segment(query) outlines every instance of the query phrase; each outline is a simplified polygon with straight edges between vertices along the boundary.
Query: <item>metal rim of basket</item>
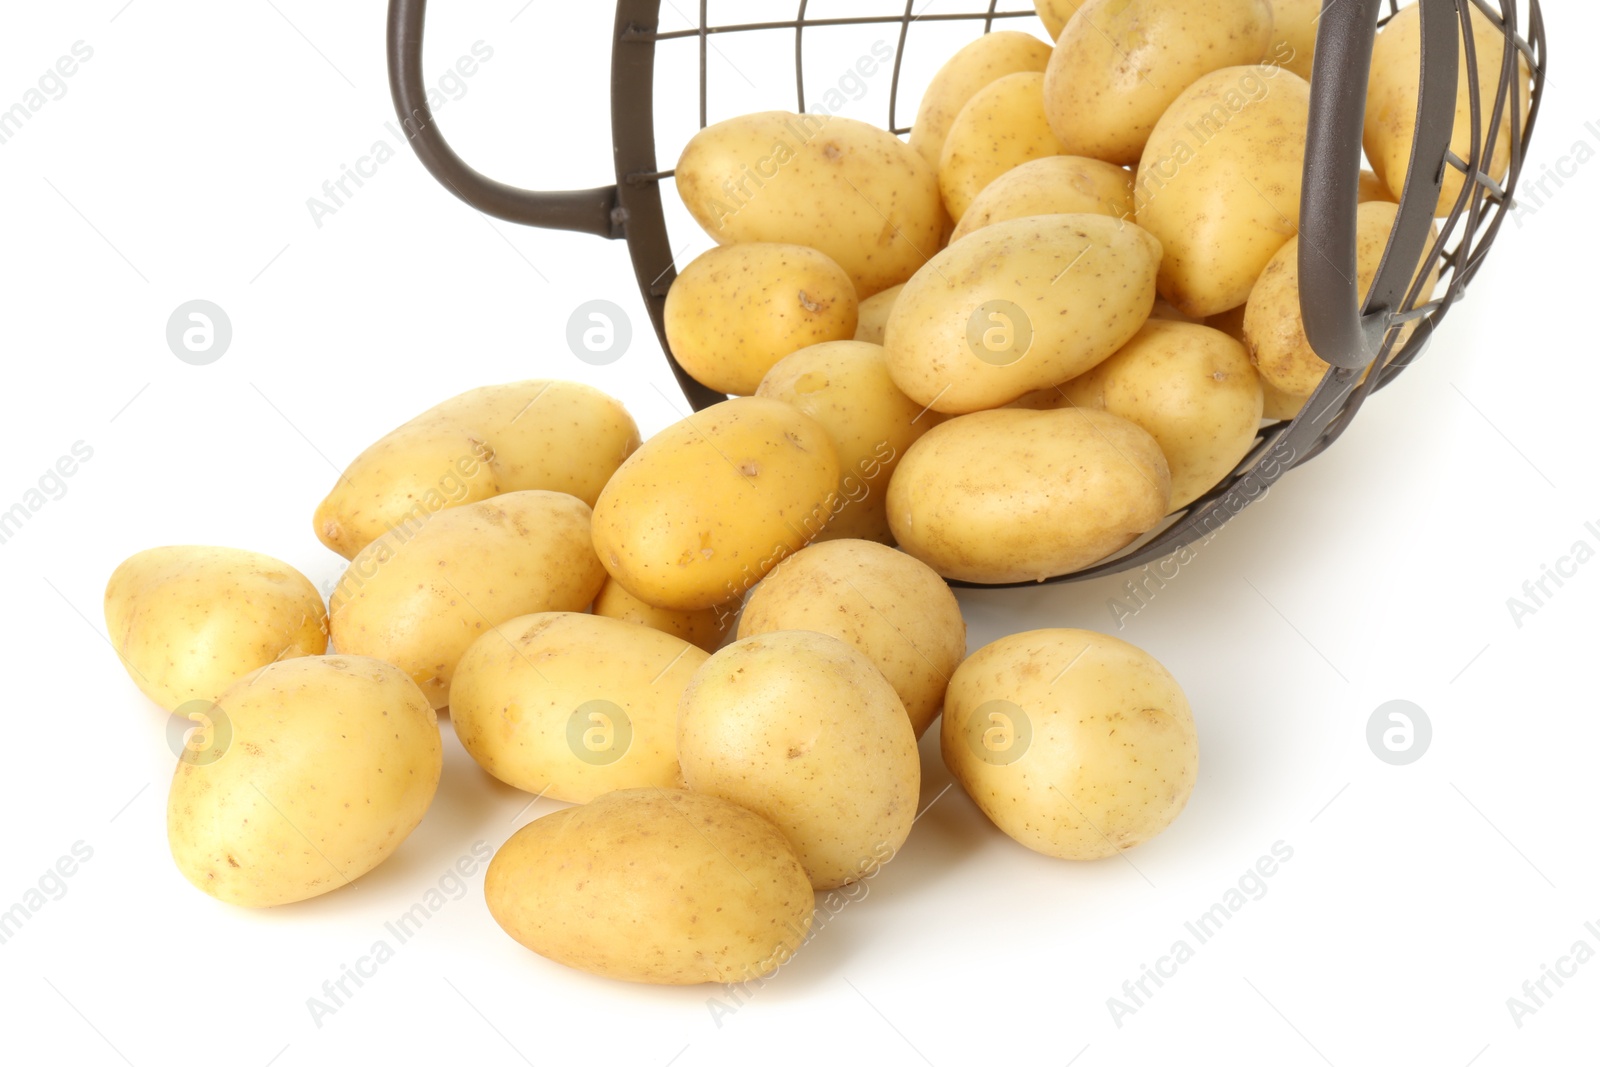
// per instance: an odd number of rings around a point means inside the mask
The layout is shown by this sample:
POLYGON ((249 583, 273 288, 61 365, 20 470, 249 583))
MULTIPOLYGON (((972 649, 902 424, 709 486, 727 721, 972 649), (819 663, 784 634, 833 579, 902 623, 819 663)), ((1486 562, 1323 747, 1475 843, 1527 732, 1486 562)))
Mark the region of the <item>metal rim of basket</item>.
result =
MULTIPOLYGON (((993 584, 953 581, 952 586, 1005 589, 1094 579, 1155 563, 1210 537, 1292 470, 1319 455, 1343 434, 1369 395, 1388 386, 1426 350, 1435 328, 1473 280, 1511 207, 1545 90, 1548 49, 1540 0, 1418 0, 1423 21, 1424 81, 1413 164, 1388 254, 1366 308, 1329 311, 1302 300, 1308 336, 1331 370, 1296 418, 1266 425, 1245 460, 1215 488, 1126 549, 1085 569, 1037 580, 993 584), (1502 75, 1492 106, 1483 101, 1475 78, 1469 82, 1472 151, 1465 160, 1447 149, 1454 118, 1456 51, 1464 42, 1467 71, 1476 67, 1470 7, 1475 7, 1505 35, 1502 75), (1450 167, 1468 178, 1431 244, 1425 239, 1443 178, 1450 167), (1503 120, 1510 122, 1510 166, 1498 183, 1481 168, 1485 147, 1498 141, 1503 120), (1522 120, 1520 66, 1525 61, 1531 76, 1527 118, 1522 120), (1426 245, 1426 270, 1405 271, 1407 245, 1421 253, 1426 245), (1420 293, 1421 282, 1436 264, 1442 275, 1433 295, 1420 293), (1437 169, 1420 168, 1430 142, 1437 169), (1415 331, 1397 348, 1401 327, 1412 323, 1415 331), (1521 32, 1520 8, 1526 6, 1527 28, 1521 32)), ((898 112, 901 70, 911 26, 918 21, 980 22, 984 33, 1009 20, 1037 17, 1034 9, 998 11, 998 0, 981 10, 919 14, 914 0, 896 14, 807 19, 808 0, 799 0, 795 19, 720 25, 708 22, 708 0, 698 0, 698 26, 659 32, 660 0, 618 0, 613 39, 611 100, 616 186, 556 193, 519 190, 480 175, 451 151, 428 110, 420 69, 426 0, 390 0, 388 51, 392 95, 410 143, 426 167, 458 197, 488 214, 512 221, 626 240, 638 285, 669 368, 695 411, 728 398, 696 382, 673 358, 664 333, 664 302, 676 271, 659 188, 674 172, 658 168, 655 139, 654 70, 656 47, 675 40, 699 42, 699 122, 708 119, 708 55, 713 37, 730 33, 786 32, 794 35, 797 110, 805 110, 804 55, 806 31, 844 25, 898 25, 886 130, 904 135, 898 112)), ((1302 255, 1302 292, 1354 291, 1354 207, 1361 152, 1349 153, 1352 130, 1357 148, 1374 32, 1401 10, 1399 0, 1326 0, 1316 54, 1340 56, 1314 72, 1302 235, 1318 232, 1318 255, 1302 255), (1319 174, 1326 204, 1312 199, 1310 178, 1319 174), (1361 92, 1341 92, 1340 79, 1359 76, 1361 92)))

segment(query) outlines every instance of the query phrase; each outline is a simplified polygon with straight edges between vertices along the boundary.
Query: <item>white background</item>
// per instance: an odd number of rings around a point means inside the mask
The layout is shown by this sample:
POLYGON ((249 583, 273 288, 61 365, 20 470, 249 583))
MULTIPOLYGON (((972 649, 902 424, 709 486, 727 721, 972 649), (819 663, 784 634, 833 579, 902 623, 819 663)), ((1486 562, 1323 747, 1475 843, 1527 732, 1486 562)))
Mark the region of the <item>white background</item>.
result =
MULTIPOLYGON (((1347 438, 1233 523, 1122 632, 1172 669, 1194 704, 1204 753, 1194 800, 1169 833, 1120 859, 1076 866, 1029 853, 992 829, 943 771, 933 730, 923 744, 926 812, 903 853, 783 971, 730 1016, 707 1007, 721 987, 656 988, 610 983, 542 961, 499 932, 472 883, 319 1027, 306 1008, 459 858, 553 808, 488 780, 447 736, 444 784, 426 821, 392 860, 348 890, 292 907, 256 913, 220 905, 183 881, 166 852, 166 715, 139 695, 106 646, 99 602, 108 573, 127 554, 167 542, 240 545, 285 558, 326 587, 342 563, 312 537, 310 513, 340 468, 384 430, 474 385, 543 375, 583 379, 624 398, 648 434, 681 414, 619 243, 489 223, 442 191, 403 150, 318 227, 306 201, 389 134, 381 2, 94 0, 9 6, 0 38, 0 107, 8 107, 80 39, 94 55, 0 152, 5 403, 0 510, 18 501, 79 440, 94 454, 1 550, 10 667, 0 910, 18 902, 75 843, 93 855, 0 951, 0 1055, 6 1062, 301 1064, 360 1062, 715 1064, 742 1062, 1033 1063, 1511 1064, 1592 1062, 1600 960, 1584 966, 1518 1027, 1505 1002, 1582 939, 1600 950, 1600 866, 1594 847, 1597 722, 1593 685, 1600 560, 1584 568, 1519 627, 1506 602, 1600 523, 1592 441, 1599 374, 1588 329, 1599 164, 1585 162, 1541 208, 1515 222, 1422 363, 1369 405, 1347 438), (1119 1027, 1106 1006, 1278 841, 1294 851, 1265 888, 1119 1027), (595 297, 616 301, 634 316, 634 347, 608 368, 580 363, 563 340, 571 310, 595 297), (211 366, 186 366, 165 345, 167 316, 194 297, 218 302, 234 324, 232 348, 211 366), (1412 766, 1391 767, 1367 749, 1367 718, 1389 699, 1414 700, 1433 721, 1432 748, 1412 766)), ((434 81, 480 39, 494 51, 439 119, 464 156, 504 181, 555 188, 608 184, 608 5, 515 0, 435 0, 426 64, 434 81)), ((1600 136, 1600 79, 1577 45, 1600 32, 1593 5, 1550 0, 1554 71, 1531 174, 1600 136)), ((1106 582, 964 596, 974 647, 1014 630, 1066 624, 1111 629, 1106 582)), ((764 49, 723 38, 712 58, 713 118, 762 106, 790 106, 791 39, 780 34, 764 49)), ((693 122, 692 44, 663 49, 663 167, 693 122)), ((902 124, 928 74, 968 31, 924 24, 914 30, 902 124)), ((808 39, 808 77, 833 82, 882 32, 808 39)), ((850 111, 882 122, 890 83, 885 72, 850 111)), ((761 15, 770 5, 712 3, 712 20, 761 15)), ((708 242, 679 226, 680 265, 708 242)), ((819 1, 813 15, 862 10, 819 1)))

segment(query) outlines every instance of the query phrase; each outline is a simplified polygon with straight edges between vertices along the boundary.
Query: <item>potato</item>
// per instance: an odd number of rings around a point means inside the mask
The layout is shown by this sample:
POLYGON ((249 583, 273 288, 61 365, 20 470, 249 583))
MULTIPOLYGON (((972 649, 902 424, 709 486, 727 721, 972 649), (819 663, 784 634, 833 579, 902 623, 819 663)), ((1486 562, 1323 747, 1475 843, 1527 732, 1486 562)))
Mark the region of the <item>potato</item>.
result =
POLYGON ((192 700, 213 701, 237 679, 267 664, 293 657, 319 655, 327 648, 327 617, 321 595, 308 579, 284 562, 259 553, 229 548, 201 546, 168 546, 141 551, 119 565, 109 579, 103 600, 108 639, 136 686, 154 702, 171 711, 192 700))
POLYGON ((681 639, 709 653, 720 647, 734 620, 734 611, 716 608, 694 611, 677 611, 655 607, 635 597, 609 576, 591 607, 595 615, 624 621, 644 626, 681 639))
POLYGON ((853 339, 881 345, 883 341, 884 329, 893 306, 904 286, 902 283, 860 302, 858 310, 858 322, 856 331, 853 339))
POLYGON ((1057 40, 1066 24, 1081 5, 1083 0, 1034 0, 1035 9, 1043 22, 1052 41, 1057 40))
POLYGON ((581 804, 616 789, 677 786, 679 777, 675 735, 678 701, 692 674, 709 654, 677 638, 633 623, 578 613, 551 612, 526 615, 501 624, 475 640, 459 661, 450 690, 450 715, 463 748, 491 775, 519 790, 581 804))
MULTIPOLYGON (((1296 396, 1281 391, 1260 377, 1264 397, 1263 418, 1273 422, 1290 420, 1297 416, 1303 408, 1310 395, 1296 396)), ((1244 332, 1244 320, 1247 304, 1207 319, 1206 325, 1225 333, 1249 347, 1244 332)))
POLYGON ((1282 67, 1309 81, 1311 77, 1316 40, 1324 0, 1270 0, 1273 19, 1272 41, 1266 52, 1266 61, 1282 67))
POLYGON ((1298 230, 1310 86, 1300 76, 1273 66, 1225 68, 1202 77, 1182 93, 1157 124, 1141 161, 1136 181, 1137 221, 1161 242, 1165 252, 1158 284, 1161 294, 1186 315, 1199 319, 1242 305, 1267 262, 1298 230))
POLYGON ((1269 0, 1086 0, 1060 35, 1043 84, 1044 109, 1053 132, 1066 154, 1086 156, 1121 165, 1138 164, 1157 121, 1187 87, 1214 70, 1260 62, 1272 39, 1273 17, 1269 0))
POLYGON ((805 631, 783 631, 739 640, 716 653, 696 671, 683 695, 678 720, 678 753, 687 787, 743 805, 773 821, 791 842, 814 889, 835 888, 870 874, 893 857, 910 832, 919 797, 920 767, 912 724, 894 689, 867 657, 836 637, 805 631))
POLYGON ((269 907, 310 898, 345 886, 389 858, 419 823, 432 802, 442 771, 442 744, 433 708, 411 680, 394 666, 364 656, 308 656, 269 664, 239 679, 222 693, 208 715, 207 745, 187 747, 172 779, 167 812, 169 845, 178 869, 195 886, 224 902, 249 907, 269 907))
POLYGON ((853 338, 857 325, 857 301, 851 277, 823 253, 800 246, 756 242, 714 248, 693 260, 672 284, 664 304, 665 328, 672 355, 696 380, 719 392, 750 396, 774 362, 808 345, 853 338))
POLYGON ((1363 169, 1360 174, 1358 185, 1358 203, 1365 203, 1375 201, 1398 202, 1386 185, 1373 171, 1363 169))
POLYGON ((1160 446, 1171 470, 1171 511, 1183 508, 1202 496, 1234 470, 1256 443, 1264 404, 1261 382, 1242 343, 1207 326, 1151 319, 1130 342, 1105 362, 1061 388, 1066 401, 1078 407, 1108 411, 1148 431, 1160 446))
POLYGON ((848 341, 811 346, 784 358, 767 374, 756 395, 784 402, 814 419, 826 430, 838 453, 840 471, 834 515, 816 539, 853 538, 889 541, 885 496, 891 475, 910 445, 945 417, 929 411, 905 396, 890 379, 882 347, 864 342, 848 341))
POLYGON ((944 206, 958 225, 974 198, 992 181, 1021 163, 1065 152, 1046 120, 1043 98, 1044 74, 1030 71, 1007 75, 979 89, 956 116, 942 151, 938 168, 938 178, 944 206))
POLYGON ((920 736, 939 713, 949 677, 966 653, 966 628, 957 599, 936 572, 908 554, 867 540, 842 540, 810 545, 783 562, 756 587, 741 614, 737 636, 741 639, 784 630, 807 630, 839 638, 866 656, 890 683, 904 706, 916 735, 920 736))
POLYGON ((1172 823, 1186 805, 1198 775, 1198 742, 1191 710, 1177 681, 1148 654, 1116 638, 1082 630, 1047 629, 1009 635, 977 651, 957 670, 949 688, 940 737, 944 762, 965 791, 998 828, 1028 848, 1058 858, 1088 860, 1110 856, 1148 841, 1172 823))
POLYGON ((1140 227, 1101 215, 1075 214, 1023 218, 990 225, 948 247, 906 285, 891 314, 884 339, 889 372, 896 385, 914 401, 940 412, 957 414, 997 407, 1031 391, 1077 376, 1112 354, 1134 335, 1151 313, 1161 252, 1159 244, 1140 227))
POLYGON ((518 616, 545 611, 582 611, 589 606, 606 578, 591 546, 591 509, 579 499, 565 494, 528 489, 440 513, 408 537, 396 530, 375 541, 354 558, 329 601, 332 642, 340 652, 372 656, 400 666, 415 681, 436 709, 446 705, 456 663, 479 634, 518 616))
POLYGON ((945 221, 934 168, 898 138, 877 127, 845 117, 770 111, 730 119, 702 129, 686 145, 675 170, 675 184, 693 218, 720 244, 768 242, 809 246, 827 255, 850 275, 860 300, 907 280, 936 251, 945 221))
POLYGON ((739 599, 780 560, 820 534, 838 506, 839 455, 826 430, 813 419, 781 401, 754 396, 725 401, 694 414, 654 436, 615 474, 595 507, 593 545, 610 577, 647 604, 679 611, 702 610, 739 599))
POLYGON ((807 940, 815 904, 813 892, 789 843, 772 823, 732 803, 682 790, 633 789, 608 794, 584 806, 553 812, 522 827, 496 854, 485 876, 485 899, 495 921, 520 944, 556 962, 608 978, 658 984, 741 983, 773 973, 807 940))
POLYGON ((891 482, 888 501, 891 527, 902 548, 948 578, 991 584, 1033 581, 1075 571, 1110 556, 1161 522, 1171 495, 1170 469, 1156 441, 1144 430, 1108 412, 1078 410, 1040 411, 1007 409, 961 416, 933 429, 910 450, 891 482))
POLYGON ((997 222, 1033 216, 1057 214, 1101 214, 1130 221, 1134 216, 1133 175, 1124 168, 1085 157, 1056 155, 1026 162, 995 178, 974 199, 951 234, 954 242, 981 228, 997 222))
POLYGON ((909 135, 909 144, 933 167, 938 168, 946 140, 957 115, 974 94, 1000 77, 1023 72, 1044 73, 1052 52, 1051 45, 1028 33, 1003 30, 984 34, 962 48, 938 70, 924 94, 909 135))
MULTIPOLYGON (((1363 145, 1376 174, 1385 181, 1396 201, 1404 191, 1415 134, 1420 85, 1420 8, 1415 5, 1403 8, 1380 30, 1374 47, 1366 108, 1363 145)), ((1486 137, 1504 64, 1505 36, 1476 6, 1470 8, 1476 64, 1475 72, 1468 65, 1464 39, 1458 45, 1458 90, 1450 150, 1462 160, 1469 160, 1472 151, 1471 74, 1475 73, 1480 98, 1480 138, 1486 137)), ((1512 104, 1509 92, 1500 116, 1498 135, 1492 145, 1485 143, 1480 167, 1496 182, 1503 181, 1509 169, 1512 149, 1512 104)), ((1463 173, 1447 163, 1435 214, 1442 216, 1451 212, 1463 189, 1463 173)), ((1531 72, 1526 57, 1518 53, 1519 76, 1517 86, 1521 129, 1525 129, 1530 105, 1531 72)))
POLYGON ((314 527, 324 545, 348 559, 391 529, 415 530, 435 513, 513 491, 539 489, 572 494, 592 506, 605 482, 640 443, 639 429, 620 402, 585 384, 561 381, 533 380, 475 389, 441 403, 385 435, 354 460, 316 510, 314 527))
MULTIPOLYGON (((1244 328, 1247 345, 1263 379, 1288 396, 1309 396, 1321 383, 1330 366, 1315 354, 1306 335, 1300 305, 1298 239, 1290 242, 1272 259, 1252 292, 1245 311, 1244 328)), ((1359 205, 1356 214, 1357 242, 1357 289, 1364 294, 1369 290, 1381 265, 1399 208, 1394 203, 1375 201, 1359 205)), ((1436 266, 1425 283, 1419 303, 1427 300, 1439 278, 1436 266)), ((1404 327, 1396 349, 1416 330, 1415 320, 1404 327)))

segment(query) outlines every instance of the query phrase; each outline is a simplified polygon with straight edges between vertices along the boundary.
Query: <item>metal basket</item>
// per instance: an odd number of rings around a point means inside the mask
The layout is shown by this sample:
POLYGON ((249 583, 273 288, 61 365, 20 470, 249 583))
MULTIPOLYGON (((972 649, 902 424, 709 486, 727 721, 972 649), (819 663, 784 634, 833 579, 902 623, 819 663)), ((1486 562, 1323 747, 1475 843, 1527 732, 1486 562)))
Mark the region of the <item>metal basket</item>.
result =
MULTIPOLYGON (((1356 212, 1366 92, 1376 30, 1400 9, 1399 0, 1326 0, 1316 43, 1300 229, 1302 310, 1308 340, 1331 370, 1295 420, 1265 426, 1255 448, 1230 477, 1131 548, 1097 565, 1048 581, 1084 580, 1143 566, 1210 536, 1292 469, 1316 457, 1344 432, 1370 393, 1388 385, 1425 350, 1438 323, 1473 279, 1510 208, 1544 91, 1548 50, 1539 0, 1417 0, 1421 8, 1422 86, 1409 179, 1384 261, 1364 307, 1356 287, 1356 212), (1461 41, 1466 41, 1468 69, 1476 62, 1469 7, 1475 6, 1504 32, 1503 76, 1493 102, 1481 100, 1476 79, 1470 79, 1473 144, 1467 160, 1450 152, 1461 41), (1470 177, 1430 246, 1429 235, 1447 166, 1470 177), (1512 164, 1500 184, 1479 167, 1509 115, 1512 164), (1522 123, 1518 53, 1532 70, 1528 120, 1522 123), (1442 274, 1434 293, 1419 292, 1426 271, 1412 271, 1423 257, 1442 274), (1401 325, 1418 323, 1405 345, 1397 347, 1401 325)), ((659 184, 673 172, 659 168, 655 132, 654 82, 657 47, 698 46, 700 126, 707 124, 707 44, 718 34, 791 34, 794 42, 797 106, 805 111, 804 56, 808 28, 876 24, 898 28, 886 129, 901 135, 899 88, 910 26, 917 21, 955 22, 985 34, 998 24, 1037 17, 1024 0, 1009 0, 1013 8, 919 14, 917 0, 892 13, 809 19, 802 0, 795 19, 718 25, 707 22, 707 0, 698 0, 699 27, 660 32, 660 0, 618 0, 612 42, 611 106, 616 185, 562 193, 526 191, 493 181, 465 164, 446 143, 429 110, 421 63, 426 0, 390 0, 387 57, 392 95, 415 152, 434 177, 465 202, 500 219, 627 240, 637 280, 665 356, 684 394, 696 411, 726 398, 693 380, 672 357, 664 331, 665 297, 676 274, 659 184)))

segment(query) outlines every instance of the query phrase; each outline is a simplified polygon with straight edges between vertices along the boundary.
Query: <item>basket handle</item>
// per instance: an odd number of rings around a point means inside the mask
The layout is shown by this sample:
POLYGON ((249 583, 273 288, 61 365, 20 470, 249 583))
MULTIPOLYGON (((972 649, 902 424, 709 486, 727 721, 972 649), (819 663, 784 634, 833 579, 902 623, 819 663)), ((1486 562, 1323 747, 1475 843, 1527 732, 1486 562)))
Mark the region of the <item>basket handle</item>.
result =
POLYGON ((570 230, 617 239, 625 235, 616 186, 570 191, 548 192, 523 190, 491 179, 466 164, 447 143, 429 109, 422 68, 426 0, 390 0, 387 29, 387 54, 390 88, 397 115, 413 150, 430 173, 457 197, 486 214, 509 221, 554 229, 570 230))
POLYGON ((1307 338, 1316 354, 1331 366, 1353 371, 1366 367, 1376 359, 1410 288, 1427 242, 1442 184, 1453 127, 1457 82, 1458 18, 1456 0, 1421 0, 1421 88, 1409 174, 1395 225, 1369 299, 1357 288, 1356 211, 1367 90, 1379 11, 1385 0, 1325 0, 1319 27, 1309 116, 1300 230, 1299 263, 1302 314, 1307 338))

